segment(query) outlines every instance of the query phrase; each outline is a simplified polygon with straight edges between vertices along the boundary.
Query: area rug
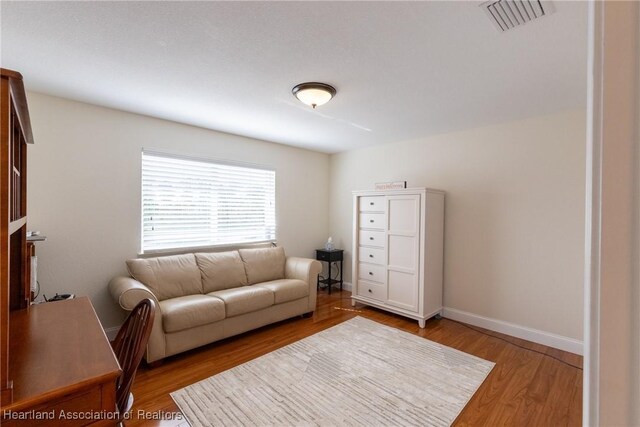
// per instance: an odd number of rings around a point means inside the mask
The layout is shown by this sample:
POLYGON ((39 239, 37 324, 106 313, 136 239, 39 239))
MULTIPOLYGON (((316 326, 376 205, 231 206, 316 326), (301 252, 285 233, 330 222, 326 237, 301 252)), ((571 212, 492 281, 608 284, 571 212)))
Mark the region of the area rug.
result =
POLYGON ((425 339, 357 316, 350 320, 209 378, 172 393, 172 397, 193 427, 207 426, 447 426, 452 423, 493 368, 493 363, 425 339))

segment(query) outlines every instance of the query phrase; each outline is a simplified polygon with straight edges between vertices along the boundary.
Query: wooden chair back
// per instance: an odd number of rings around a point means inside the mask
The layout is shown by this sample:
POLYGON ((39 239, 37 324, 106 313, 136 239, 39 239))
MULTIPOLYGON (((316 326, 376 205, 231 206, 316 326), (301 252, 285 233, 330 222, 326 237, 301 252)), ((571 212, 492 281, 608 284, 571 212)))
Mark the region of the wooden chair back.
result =
POLYGON ((151 332, 154 321, 156 307, 154 302, 150 299, 144 299, 132 310, 117 335, 112 345, 115 354, 120 364, 122 370, 122 374, 117 384, 116 397, 117 408, 121 417, 129 410, 128 406, 130 391, 137 370, 144 354, 151 332))

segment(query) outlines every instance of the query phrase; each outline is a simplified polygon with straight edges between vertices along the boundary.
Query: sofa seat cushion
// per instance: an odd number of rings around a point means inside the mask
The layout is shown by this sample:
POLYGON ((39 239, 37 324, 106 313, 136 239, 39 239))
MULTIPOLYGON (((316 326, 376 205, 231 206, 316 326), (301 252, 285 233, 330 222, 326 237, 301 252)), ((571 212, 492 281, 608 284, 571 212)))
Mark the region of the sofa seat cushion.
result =
POLYGON ((236 288, 217 291, 209 293, 206 295, 215 297, 224 301, 227 317, 231 317, 255 311, 272 306, 275 300, 274 293, 267 288, 255 286, 246 286, 236 288))
POLYGON ((165 332, 170 333, 216 322, 225 318, 225 303, 221 299, 206 295, 190 295, 164 300, 159 302, 165 332))
POLYGON ((275 304, 291 301, 309 296, 309 286, 305 281, 294 279, 281 279, 257 284, 256 286, 265 288, 271 290, 275 295, 275 304))
POLYGON ((285 278, 285 266, 286 260, 284 248, 280 247, 264 248, 241 249, 238 251, 243 261, 249 285, 285 278))
POLYGON ((156 297, 161 301, 166 299, 195 294, 202 294, 202 284, 200 272, 194 254, 179 255, 150 258, 131 259, 126 261, 127 268, 131 276, 151 289, 156 297))
POLYGON ((201 273, 203 288, 203 293, 207 293, 225 289, 233 288, 248 285, 244 265, 238 251, 227 251, 229 252, 211 253, 196 253, 195 258, 201 273))

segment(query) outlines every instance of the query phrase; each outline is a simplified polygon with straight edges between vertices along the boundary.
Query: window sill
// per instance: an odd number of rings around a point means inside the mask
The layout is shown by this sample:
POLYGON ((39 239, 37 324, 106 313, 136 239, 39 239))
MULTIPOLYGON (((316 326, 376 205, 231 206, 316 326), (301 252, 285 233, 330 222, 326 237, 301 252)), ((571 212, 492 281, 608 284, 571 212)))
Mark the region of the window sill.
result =
POLYGON ((194 247, 170 249, 152 250, 137 254, 137 258, 150 258, 154 257, 176 255, 200 252, 219 252, 251 248, 266 248, 278 245, 276 240, 269 240, 267 241, 218 245, 194 247))

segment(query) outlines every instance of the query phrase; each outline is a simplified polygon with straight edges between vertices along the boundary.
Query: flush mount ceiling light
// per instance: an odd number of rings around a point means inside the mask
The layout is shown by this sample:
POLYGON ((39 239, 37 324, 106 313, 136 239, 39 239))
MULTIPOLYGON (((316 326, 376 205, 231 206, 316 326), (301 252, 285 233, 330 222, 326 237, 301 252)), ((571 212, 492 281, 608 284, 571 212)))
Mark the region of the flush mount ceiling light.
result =
POLYGON ((336 92, 335 88, 327 84, 315 82, 307 82, 296 85, 292 90, 293 95, 299 100, 315 109, 317 106, 325 104, 335 96, 336 92))

